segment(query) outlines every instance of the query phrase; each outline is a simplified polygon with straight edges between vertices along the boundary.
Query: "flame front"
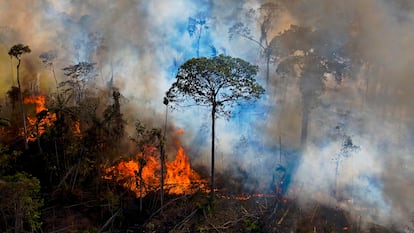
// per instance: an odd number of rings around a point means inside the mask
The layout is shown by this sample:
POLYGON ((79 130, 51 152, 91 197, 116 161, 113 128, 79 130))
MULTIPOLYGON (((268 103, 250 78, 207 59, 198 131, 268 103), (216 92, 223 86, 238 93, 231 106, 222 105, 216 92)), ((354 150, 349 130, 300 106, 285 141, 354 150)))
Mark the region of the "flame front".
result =
MULTIPOLYGON (((107 168, 105 178, 116 182, 135 193, 137 197, 144 196, 150 192, 155 191, 160 189, 160 175, 161 165, 159 157, 159 151, 157 147, 153 145, 150 145, 145 148, 144 153, 138 153, 135 159, 127 161, 120 161, 117 165, 107 168), (142 167, 141 174, 140 171, 141 165, 142 167)), ((165 166, 166 170, 164 182, 164 188, 168 194, 178 194, 176 195, 193 193, 201 188, 205 187, 206 180, 201 179, 199 174, 196 173, 191 167, 184 149, 177 138, 175 142, 177 149, 176 155, 174 160, 166 162, 165 166)))
POLYGON ((45 96, 33 96, 31 97, 25 97, 24 99, 24 103, 27 104, 35 104, 36 106, 36 114, 39 113, 44 110, 48 110, 45 106, 45 100, 46 100, 45 96))
POLYGON ((27 121, 29 128, 28 140, 31 141, 35 141, 37 137, 39 137, 44 133, 47 126, 51 126, 56 119, 56 115, 54 113, 52 114, 48 112, 47 113, 44 117, 40 118, 38 116, 39 113, 43 111, 48 111, 48 110, 45 105, 46 97, 44 96, 33 96, 29 97, 25 97, 23 101, 25 105, 30 104, 35 104, 35 116, 31 116, 31 114, 27 114, 27 121))
MULTIPOLYGON (((206 181, 201 179, 199 175, 193 170, 192 170, 187 156, 183 147, 178 139, 176 139, 175 143, 178 148, 176 155, 175 160, 166 162, 167 173, 165 181, 166 188, 170 187, 169 193, 178 194, 191 193, 194 186, 198 184, 198 188, 204 187, 203 185, 206 181)), ((184 131, 179 131, 180 135, 184 131)))

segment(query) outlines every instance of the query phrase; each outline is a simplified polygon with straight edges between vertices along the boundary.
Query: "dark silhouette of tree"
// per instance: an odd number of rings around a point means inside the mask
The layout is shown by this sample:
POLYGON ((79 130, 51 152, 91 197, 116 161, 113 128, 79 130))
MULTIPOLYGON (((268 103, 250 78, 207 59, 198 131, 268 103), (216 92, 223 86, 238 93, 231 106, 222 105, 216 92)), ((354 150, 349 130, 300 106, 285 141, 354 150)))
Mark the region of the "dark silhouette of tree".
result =
POLYGON ((255 77, 259 68, 239 58, 235 58, 228 56, 220 55, 212 58, 194 58, 187 61, 179 68, 176 80, 167 92, 166 95, 169 101, 177 103, 190 102, 200 106, 211 107, 211 123, 212 121, 211 145, 211 200, 214 200, 214 179, 215 137, 215 119, 220 116, 229 117, 231 112, 230 109, 235 103, 242 100, 246 101, 259 98, 264 93, 264 89, 256 82, 255 77))
POLYGON ((160 161, 161 165, 160 178, 160 203, 161 207, 160 208, 162 213, 163 209, 164 203, 164 183, 165 163, 165 153, 166 133, 167 129, 168 111, 168 107, 169 101, 167 97, 164 97, 163 102, 163 103, 166 107, 165 114, 164 128, 162 138, 160 145, 160 161))
POLYGON ((95 76, 94 69, 95 64, 87 62, 80 62, 80 63, 63 68, 64 74, 70 79, 60 83, 58 87, 64 87, 66 88, 62 91, 69 96, 67 97, 72 100, 77 105, 79 105, 84 96, 87 82, 95 76))
POLYGON ((305 27, 292 25, 289 29, 274 37, 270 43, 278 64, 276 72, 283 77, 294 77, 299 78, 299 89, 301 93, 301 97, 303 106, 302 111, 302 119, 300 143, 302 150, 307 142, 308 132, 309 117, 311 110, 317 106, 319 96, 324 92, 325 80, 327 74, 331 74, 335 77, 337 82, 340 83, 346 71, 346 64, 340 60, 333 57, 329 57, 318 49, 325 39, 318 31, 305 27))
POLYGON ((260 25, 260 38, 258 39, 253 35, 250 27, 241 22, 235 23, 228 31, 230 40, 237 36, 244 38, 250 41, 259 46, 262 55, 265 59, 266 67, 266 83, 268 84, 270 77, 270 67, 272 52, 272 48, 270 45, 269 37, 269 33, 273 26, 276 18, 281 8, 279 4, 269 2, 261 5, 261 6, 258 10, 250 9, 247 14, 248 20, 254 19, 254 23, 260 25), (259 13, 260 17, 257 17, 257 10, 259 13))
POLYGON ((342 142, 341 147, 339 152, 335 154, 333 159, 335 163, 335 182, 334 193, 335 197, 338 197, 338 179, 342 160, 349 158, 354 155, 354 154, 360 150, 360 146, 356 145, 353 141, 351 137, 351 136, 344 134, 342 136, 342 142))
POLYGON ((152 156, 152 148, 158 146, 160 149, 162 145, 162 139, 161 130, 156 128, 149 129, 138 120, 135 124, 135 128, 136 134, 135 138, 130 139, 135 142, 139 152, 140 156, 137 158, 138 162, 138 170, 134 172, 137 178, 136 181, 140 191, 140 212, 143 208, 143 202, 142 204, 144 181, 142 175, 143 168, 147 165, 148 156, 152 156))
POLYGON ((25 53, 30 53, 31 51, 28 45, 18 44, 11 47, 8 53, 8 54, 11 58, 14 57, 18 60, 18 63, 16 67, 16 71, 17 79, 19 94, 19 99, 20 111, 22 116, 24 133, 24 141, 25 149, 28 150, 27 133, 27 129, 25 111, 23 103, 23 99, 20 81, 20 74, 19 70, 21 63, 21 55, 25 53))
POLYGON ((55 73, 54 66, 54 61, 57 57, 57 52, 53 50, 46 52, 40 54, 39 57, 44 65, 51 70, 53 77, 55 81, 56 87, 58 93, 59 95, 59 87, 55 73))
POLYGON ((200 58, 200 43, 201 37, 203 33, 203 30, 207 30, 209 27, 207 23, 208 19, 204 13, 199 13, 195 18, 191 17, 188 18, 188 21, 187 30, 190 36, 191 37, 195 36, 196 40, 196 56, 200 58))
POLYGON ((106 150, 108 151, 115 152, 118 147, 120 146, 121 140, 124 136, 124 130, 126 122, 123 118, 123 114, 121 113, 120 106, 120 99, 121 95, 118 90, 114 89, 112 95, 114 103, 106 108, 103 114, 104 119, 103 120, 103 127, 105 132, 106 150))

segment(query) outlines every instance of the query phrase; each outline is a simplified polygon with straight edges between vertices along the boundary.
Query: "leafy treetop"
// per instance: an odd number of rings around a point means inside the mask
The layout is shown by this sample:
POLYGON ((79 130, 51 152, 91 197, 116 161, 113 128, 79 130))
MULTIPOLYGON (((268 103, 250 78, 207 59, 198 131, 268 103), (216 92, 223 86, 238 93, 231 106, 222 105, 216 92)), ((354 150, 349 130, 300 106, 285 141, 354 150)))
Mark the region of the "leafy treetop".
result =
POLYGON ((190 59, 179 68, 176 81, 167 92, 167 98, 172 102, 191 102, 201 106, 212 106, 217 114, 227 116, 231 113, 228 109, 238 100, 245 100, 258 99, 264 93, 264 89, 256 82, 255 77, 259 67, 239 58, 235 58, 228 56, 220 55, 215 57, 209 58, 203 57, 190 59))
POLYGON ((29 53, 31 52, 31 48, 30 50, 29 46, 21 44, 17 44, 11 47, 8 53, 9 56, 13 56, 17 59, 20 60, 21 55, 24 53, 29 53))

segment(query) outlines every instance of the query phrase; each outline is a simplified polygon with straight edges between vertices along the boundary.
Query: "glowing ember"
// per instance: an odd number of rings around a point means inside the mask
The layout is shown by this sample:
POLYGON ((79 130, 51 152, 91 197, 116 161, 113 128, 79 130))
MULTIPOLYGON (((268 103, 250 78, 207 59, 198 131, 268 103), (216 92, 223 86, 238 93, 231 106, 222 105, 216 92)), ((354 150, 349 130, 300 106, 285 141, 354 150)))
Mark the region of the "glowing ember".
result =
MULTIPOLYGON (((115 166, 106 169, 106 174, 103 178, 113 180, 134 192, 137 197, 145 195, 160 188, 160 168, 159 151, 157 147, 153 145, 149 145, 144 148, 144 153, 138 153, 134 160, 120 162, 115 166), (140 174, 140 164, 142 164, 142 169, 140 174)), ((205 186, 206 181, 201 179, 200 177, 191 167, 184 149, 177 138, 175 142, 177 149, 175 160, 166 162, 165 189, 170 194, 182 194, 193 193, 197 190, 205 186)), ((178 133, 183 133, 183 131, 179 131, 178 133)))
POLYGON ((80 137, 82 136, 80 126, 80 121, 78 120, 79 121, 75 121, 72 128, 73 129, 73 133, 77 136, 80 137))

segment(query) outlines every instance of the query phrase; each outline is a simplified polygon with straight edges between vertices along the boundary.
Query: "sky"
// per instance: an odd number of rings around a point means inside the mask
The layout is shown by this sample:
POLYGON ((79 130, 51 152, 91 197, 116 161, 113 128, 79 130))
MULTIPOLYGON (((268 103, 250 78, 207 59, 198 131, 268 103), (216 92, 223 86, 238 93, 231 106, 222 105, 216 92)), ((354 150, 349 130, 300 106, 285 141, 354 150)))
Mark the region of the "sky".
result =
MULTIPOLYGON (((23 56, 22 74, 23 86, 28 89, 38 85, 42 93, 54 91, 54 81, 38 57, 42 52, 55 51, 58 56, 54 63, 59 81, 65 80, 61 68, 84 61, 96 63, 98 75, 91 88, 105 88, 111 77, 125 99, 124 115, 129 119, 146 119, 156 126, 162 124, 165 112, 162 100, 175 77, 178 67, 188 59, 198 56, 209 57, 220 54, 242 58, 261 67, 257 79, 266 88, 266 95, 256 103, 242 105, 236 108, 230 120, 219 119, 217 137, 217 167, 219 171, 230 171, 237 177, 243 177, 246 188, 267 187, 273 177, 280 177, 275 167, 282 165, 288 168, 291 179, 290 188, 302 187, 301 191, 293 194, 303 201, 316 200, 322 203, 347 209, 354 215, 366 215, 366 220, 386 225, 399 224, 408 229, 413 224, 414 202, 414 162, 413 155, 414 125, 413 86, 414 56, 411 50, 414 39, 414 3, 409 0, 351 0, 347 1, 327 0, 273 0, 269 1, 251 0, 157 0, 147 1, 73 0, 69 1, 49 0, 2 0, 0 6, 0 92, 4 93, 16 81, 12 69, 16 61, 10 61, 7 51, 14 43, 28 44, 33 51, 23 56), (265 61, 260 47, 253 41, 239 36, 229 39, 229 28, 240 21, 251 30, 251 39, 260 40, 261 30, 260 23, 266 13, 260 6, 268 2, 277 4, 267 36, 268 41, 289 29, 291 25, 299 25, 317 32, 322 42, 314 44, 311 50, 320 55, 331 56, 346 63, 350 71, 339 85, 328 72, 323 78, 324 87, 316 105, 310 107, 309 134, 305 149, 300 147, 301 120, 304 107, 299 85, 299 77, 282 77, 275 71, 281 59, 275 57, 270 66, 270 83, 265 80, 265 61), (343 154, 344 141, 348 136, 358 149, 343 154), (199 45, 196 34, 189 33, 189 26, 195 25, 198 30, 201 24, 196 20, 203 20, 199 45)), ((209 109, 195 108, 169 111, 169 124, 186 132, 183 140, 193 163, 209 165, 209 109)), ((296 66, 299 75, 302 68, 296 66)), ((296 51, 305 54, 311 51, 296 51)))

